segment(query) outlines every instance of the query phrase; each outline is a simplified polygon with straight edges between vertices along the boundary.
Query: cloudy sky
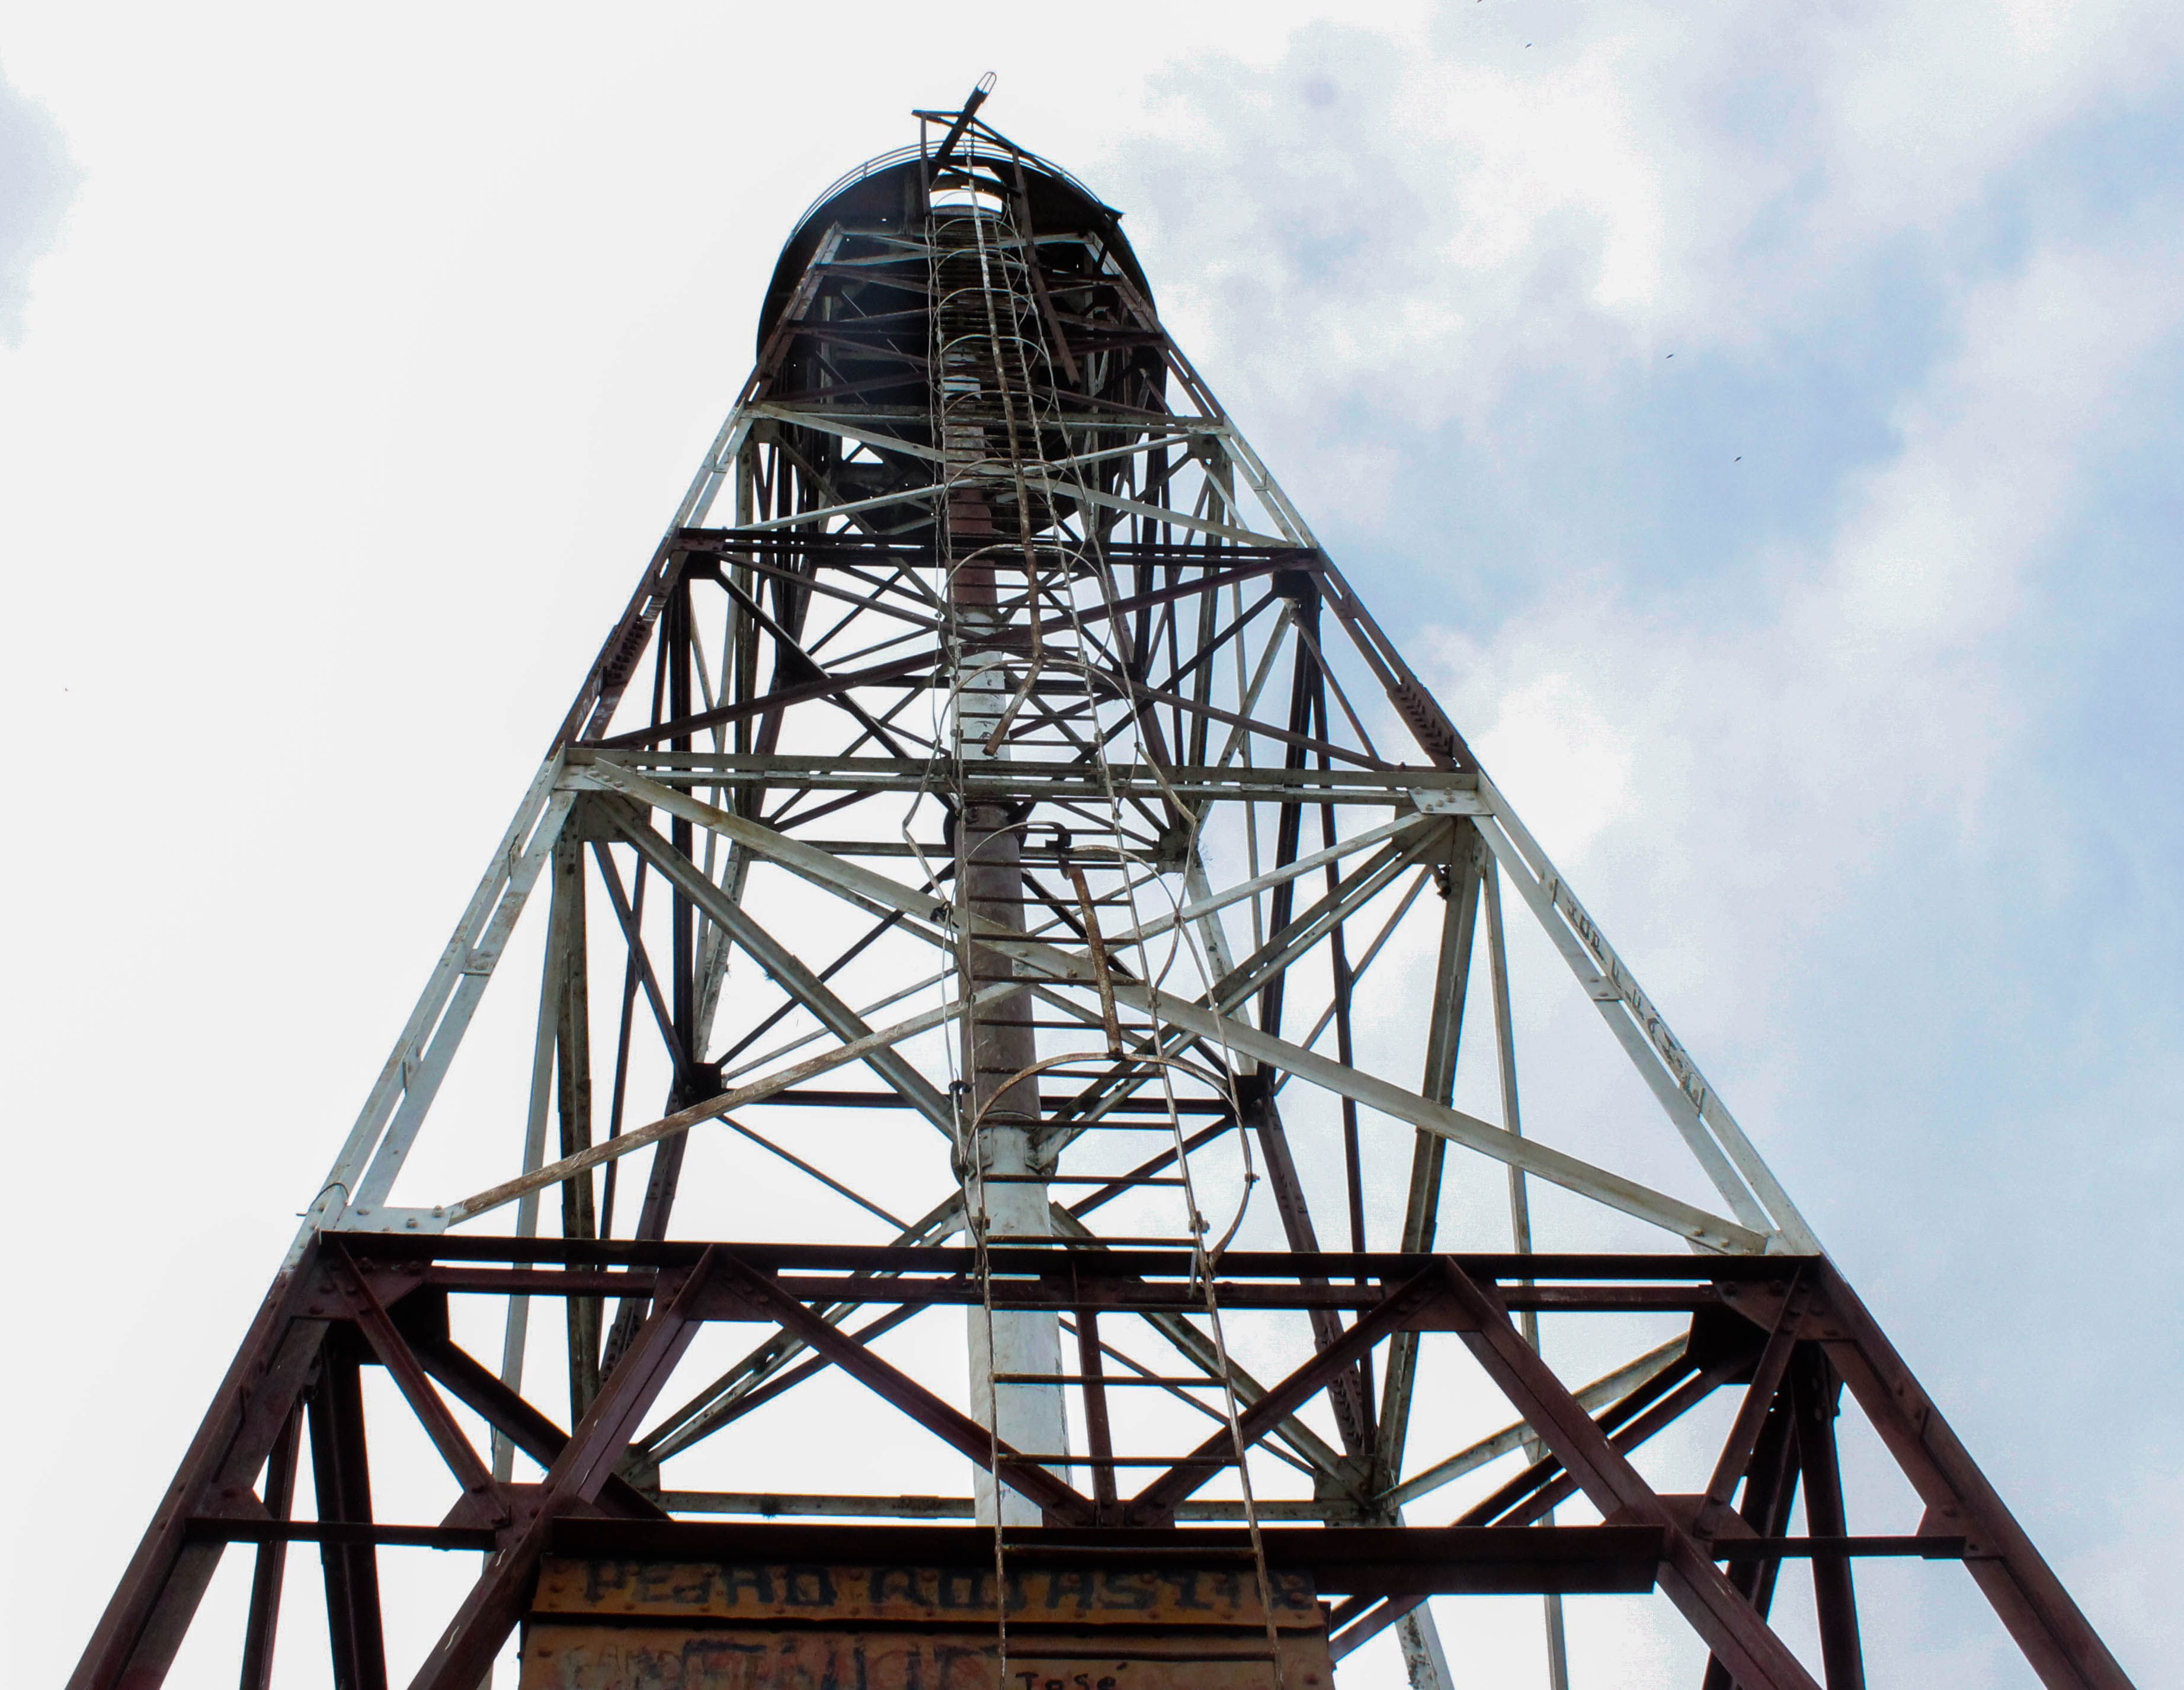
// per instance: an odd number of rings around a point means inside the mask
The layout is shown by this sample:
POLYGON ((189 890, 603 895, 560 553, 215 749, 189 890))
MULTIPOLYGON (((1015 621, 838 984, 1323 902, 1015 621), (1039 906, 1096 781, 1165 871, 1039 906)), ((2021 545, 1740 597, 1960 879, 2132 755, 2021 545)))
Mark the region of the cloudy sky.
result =
MULTIPOLYGON (((794 216, 843 168, 910 136, 904 114, 1000 73, 989 116, 1121 206, 1172 327, 1669 1013, 1947 1412, 2142 1684, 2184 1683, 2166 1642, 2184 1509, 2179 1312, 2180 1084, 2180 378, 2184 378, 2184 13, 2159 3, 1664 5, 1456 0, 1350 24, 1286 7, 1110 7, 1100 28, 984 9, 975 40, 942 14, 852 5, 761 18, 725 5, 558 14, 552 8, 21 6, 0 27, 0 609, 19 765, 6 836, 4 1082, 19 1248, 4 1426, 34 1466, 10 1491, 8 1669, 43 1685, 64 1675, 488 847, 747 365, 758 292, 794 216)), ((1923 1684, 2029 1683, 1973 1599, 1880 1604, 1923 1684)))

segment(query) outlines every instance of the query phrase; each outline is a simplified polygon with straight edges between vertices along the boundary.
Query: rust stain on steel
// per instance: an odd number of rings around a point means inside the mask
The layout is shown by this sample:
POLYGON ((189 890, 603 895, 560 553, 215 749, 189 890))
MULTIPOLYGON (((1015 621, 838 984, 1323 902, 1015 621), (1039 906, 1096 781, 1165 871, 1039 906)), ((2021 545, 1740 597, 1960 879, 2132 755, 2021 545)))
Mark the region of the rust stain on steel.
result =
POLYGON ((1324 1614, 1310 1577, 1290 1570, 1273 1575, 1279 1676, 1255 1574, 1249 1566, 1013 1566, 1003 1587, 989 1567, 621 1560, 552 1558, 544 1564, 524 1634, 520 1690, 803 1690, 830 1686, 866 1690, 1333 1690, 1324 1614), (1009 1645, 1005 1664, 999 1646, 997 1587, 1005 1591, 1009 1645))
MULTIPOLYGON (((696 1618, 722 1621, 941 1624, 991 1623, 998 1619, 992 1568, 668 1562, 551 1558, 543 1565, 532 1609, 534 1616, 696 1618)), ((1131 1626, 1221 1626, 1264 1628, 1256 1578, 1248 1565, 1221 1567, 1011 1567, 1007 1583, 1010 1621, 1131 1626)), ((1270 1570, 1277 1627, 1318 1631, 1324 1622, 1309 1575, 1279 1569, 1270 1570)))
MULTIPOLYGON (((526 1632, 519 1690, 810 1690, 820 1686, 858 1687, 858 1690, 1276 1690, 1276 1676, 1262 1635, 1224 1637, 1122 1628, 1020 1637, 1012 1629, 1004 1680, 994 1632, 944 1633, 822 1627, 776 1631, 533 1621, 526 1632)), ((1334 1676, 1323 1637, 1290 1632, 1281 1647, 1281 1690, 1329 1690, 1334 1676)))

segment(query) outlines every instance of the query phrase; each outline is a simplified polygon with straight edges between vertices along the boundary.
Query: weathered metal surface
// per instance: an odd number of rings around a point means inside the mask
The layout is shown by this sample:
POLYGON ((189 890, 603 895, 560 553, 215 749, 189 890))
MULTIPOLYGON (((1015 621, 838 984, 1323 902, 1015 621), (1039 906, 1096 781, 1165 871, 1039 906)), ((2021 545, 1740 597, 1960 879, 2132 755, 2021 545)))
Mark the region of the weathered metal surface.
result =
POLYGON ((1091 1565, 1013 1567, 1001 1583, 991 1566, 611 1561, 554 1558, 545 1563, 524 1632, 521 1690, 803 1690, 825 1684, 875 1690, 1178 1690, 1203 1685, 1219 1690, 1318 1690, 1332 1682, 1321 1608, 1309 1577, 1291 1569, 1273 1578, 1274 1642, 1253 1567, 1233 1559, 1223 1566, 1091 1565))
MULTIPOLYGON (((900 1514, 1005 1514, 1015 1690, 1263 1683, 1245 1601, 1177 1653, 1183 1598, 1090 1571, 1200 1558, 1340 1594, 1333 1637, 1278 1622, 1276 1634, 1337 1657, 1397 1622, 1417 1690, 1451 1690, 1427 1594, 1669 1590, 1710 1647, 1709 1690, 1804 1682, 1769 1621, 1783 1559, 1806 1558, 1831 1690, 1865 1669, 1852 1570, 1866 1555, 1963 1557, 2032 1669, 2054 1690, 2120 1690, 2125 1676, 1839 1275, 1678 1037, 1163 327, 1112 211, 963 110, 944 168, 908 150, 839 183, 793 236, 765 304, 759 361, 592 669, 308 1213, 294 1252, 77 1671, 75 1690, 153 1690, 228 1543, 266 1545, 239 1651, 247 1683, 266 1680, 281 1544, 317 1543, 338 1690, 382 1684, 381 1548, 492 1549, 467 1594, 404 1624, 457 1617, 419 1671, 415 1690, 472 1690, 513 1626, 532 1616, 526 1682, 586 1690, 802 1683, 944 1690, 1000 1676, 999 1607, 974 1623, 919 1586, 920 1613, 805 1614, 788 1570, 990 1569, 992 1530, 845 1523, 869 1498, 821 1493, 833 1475, 714 1444, 716 1493, 664 1490, 661 1465, 822 1374, 863 1389, 875 1437, 931 1438, 966 1461, 966 1496, 881 1498, 900 1514), (1503 913, 1535 920, 1660 1108, 1590 1129, 1580 1160, 1551 1108, 1519 1115, 1503 913), (788 1244, 668 1239, 689 1137, 735 1130, 864 1227, 788 1244), (475 1095, 526 1124, 520 1159, 410 1154, 491 980, 543 949, 530 1062, 475 1095), (532 1611, 549 1558, 783 1572, 766 1611, 711 1610, 532 1611), (448 1470, 423 1519, 376 1517, 358 1382, 377 1366, 448 1470), (1834 1454, 1836 1406, 1863 1415, 1929 1509, 1918 1537, 1861 1535, 1834 1454), (898 1326, 943 1304, 970 1318, 968 1409, 875 1351, 898 1326), (1431 1254, 1462 1156, 1510 1183, 1512 1253, 1431 1254), (1476 931, 1490 954, 1498 1120, 1453 1107, 1476 931), (1725 1389, 1745 1393, 1720 1444, 1655 1489, 1630 1454, 1725 1389), (1557 1183, 1557 1227, 1657 1228, 1652 1253, 1533 1254, 1528 1182, 1557 1183), (1474 1348, 1507 1403, 1451 1421, 1424 1352, 1474 1348), (1575 1390, 1553 1329, 1574 1310, 1630 1335, 1605 1378, 1575 1390), (835 1120, 899 1135, 922 1115, 930 1181, 867 1169, 835 1120), (454 1340, 455 1297, 502 1317, 496 1367, 454 1340), (708 1323, 751 1326, 726 1370, 676 1370, 708 1323), (1406 1187, 1366 1122, 1394 1121, 1411 1175, 1398 1231, 1367 1198, 1406 1187), (805 1509, 837 1524, 740 1527, 668 1514, 805 1509), (1453 1528, 1402 1520, 1474 1470, 1483 1477, 1453 1528), (716 1116, 799 1104, 793 1148, 716 1116), (549 860, 554 896, 543 948, 512 934, 549 860), (521 1235, 558 1209, 561 1237, 448 1232, 507 1207, 521 1235), (319 1519, 293 1520, 287 1463, 304 1443, 319 1519), (1617 1524, 1546 1524, 1581 1491, 1617 1524), (482 1191, 426 1189, 429 1170, 476 1167, 482 1191), (1233 1357, 1228 1320, 1250 1324, 1257 1376, 1233 1357), (531 1329, 530 1302, 560 1297, 566 1318, 531 1329), (443 1391, 490 1426, 488 1458, 443 1391), (518 1450, 545 1470, 540 1484, 510 1482, 518 1450), (588 998, 619 969, 619 1014, 588 998), (1324 1250, 1333 1200, 1352 1249, 1324 1250), (1388 989, 1406 955, 1432 976, 1388 989)), ((764 1181, 724 1198, 729 1232, 771 1230, 783 1209, 764 1181)))
POLYGON ((1013 1637, 1005 1657, 993 1631, 914 1632, 883 1630, 709 1631, 547 1623, 527 1631, 518 1690, 805 1690, 830 1686, 857 1690, 1324 1690, 1334 1678, 1324 1640, 1290 1636, 1281 1643, 1279 1676, 1262 1641, 1128 1632, 1109 1638, 1093 1632, 1030 1632, 1013 1637))
MULTIPOLYGON (((554 1556, 544 1563, 532 1609, 533 1615, 604 1615, 838 1623, 989 1624, 1003 1613, 992 1565, 833 1565, 599 1560, 554 1556)), ((1006 1613, 1011 1623, 1262 1626, 1268 1616, 1252 1568, 1233 1558, 1227 1565, 1013 1565, 1007 1571, 1006 1613)), ((1274 1624, 1285 1628, 1319 1629, 1323 1623, 1311 1577, 1300 1570, 1283 1568, 1272 1574, 1274 1624)))

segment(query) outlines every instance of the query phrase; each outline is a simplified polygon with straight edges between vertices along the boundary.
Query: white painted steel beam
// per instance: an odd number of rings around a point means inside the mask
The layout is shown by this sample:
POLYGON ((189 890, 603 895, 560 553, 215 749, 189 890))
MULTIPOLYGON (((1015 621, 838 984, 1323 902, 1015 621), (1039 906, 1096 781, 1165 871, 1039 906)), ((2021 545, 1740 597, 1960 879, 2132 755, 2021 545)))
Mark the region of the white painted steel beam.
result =
POLYGON ((344 1212, 389 1114, 423 1059, 427 1040, 462 976, 464 968, 504 890, 513 865, 523 857, 523 842, 548 807, 562 769, 559 758, 544 762, 533 778, 413 1011, 320 1187, 306 1210, 287 1260, 292 1265, 314 1233, 344 1212))
MULTIPOLYGON (((1764 1252, 1771 1237, 1763 1212, 1757 1226, 1725 1219, 1533 1141, 1515 1138, 1497 1125, 1435 1104, 1394 1084, 1350 1068, 1179 998, 1119 981, 1114 987, 1118 1000, 1242 1054, 1390 1115, 1713 1248, 1741 1253, 1764 1252)), ((905 914, 905 927, 939 945, 952 945, 951 910, 895 881, 625 770, 594 764, 570 773, 572 782, 592 781, 716 829, 819 885, 851 897, 869 908, 899 909, 905 914)), ((1089 959, 986 926, 974 929, 980 942, 1007 951, 1055 983, 1091 983, 1089 959)))
POLYGON ((1480 831, 1500 864, 1589 996, 1708 1176, 1741 1219, 1751 1226, 1780 1232, 1786 1248, 1804 1254, 1819 1253, 1818 1241, 1646 995, 1500 793, 1482 775, 1480 792, 1492 814, 1480 822, 1480 831))

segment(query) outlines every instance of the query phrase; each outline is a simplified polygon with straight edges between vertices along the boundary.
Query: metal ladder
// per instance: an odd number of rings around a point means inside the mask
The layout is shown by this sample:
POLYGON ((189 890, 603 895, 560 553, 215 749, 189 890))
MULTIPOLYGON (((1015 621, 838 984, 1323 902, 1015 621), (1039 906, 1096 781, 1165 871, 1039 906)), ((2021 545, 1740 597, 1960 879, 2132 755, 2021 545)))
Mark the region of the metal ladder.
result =
MULTIPOLYGON (((1031 268, 1037 259, 1003 201, 934 205, 928 213, 940 561, 947 577, 950 720, 933 784, 951 802, 959 903, 994 919, 996 863, 1029 885, 1027 858, 1053 864, 1066 886, 1040 888, 1048 926, 1089 952, 1100 984, 1099 1016, 1047 999, 1079 1019, 1037 1021, 1028 989, 966 1016, 956 1137, 967 1227, 976 1254, 985 1333, 980 1412, 995 1437, 989 1464, 998 1589, 1006 1590, 999 1429, 1007 1390, 1050 1393, 1081 1392, 1089 1450, 1080 1457, 1062 1445, 1020 1453, 1023 1464, 1088 1470, 1101 1520, 1122 1519, 1119 1468, 1225 1467, 1236 1471, 1264 1626, 1270 1683, 1282 1686, 1274 1600, 1239 1419, 1242 1405, 1214 1291, 1209 1226, 1195 1188, 1175 1074, 1186 1067, 1237 1102, 1228 1077, 1178 1056, 1186 1041, 1149 1015, 1128 1013, 1109 987, 1115 977, 1145 982, 1183 964, 1212 983, 1202 956, 1156 956, 1139 905, 1162 875, 1162 823, 1117 796, 1110 742, 1139 743, 1135 714, 1102 711, 1120 656, 1087 633, 1081 595, 1112 592, 1089 519, 1073 468, 1074 444, 1061 409, 1031 268), (996 1327, 993 1248, 1083 1252, 1120 1243, 1189 1250, 1208 1327, 1192 1358, 1211 1365, 1202 1376, 1156 1375, 1102 1341, 1090 1310, 1066 1329, 1076 1343, 1073 1371, 1050 1348, 1031 1366, 1006 1365, 1022 1350, 996 1327), (971 777, 1015 756, 1091 765, 1099 798, 1068 807, 1068 824, 1045 822, 1043 851, 1021 820, 994 818, 971 777), (1110 1432, 1106 1392, 1117 1387, 1162 1388, 1223 1424, 1228 1448, 1173 1456, 1117 1455, 1110 1432), (1093 1187, 1085 1208, 1132 1191, 1173 1193, 1182 1210, 1175 1230, 1100 1240, 1046 1194, 1053 1186, 1093 1187), (1152 1124, 1099 1109, 1055 1122, 1040 1108, 1041 1080, 1081 1081, 1086 1096, 1148 1065, 1159 1081, 1152 1124), (1153 1129, 1166 1133, 1167 1150, 1110 1173, 1061 1174, 1062 1149, 1112 1151, 1153 1129), (1036 1032, 1075 1029, 1082 1035, 1065 1053, 1039 1058, 1036 1032), (1193 1393, 1217 1388, 1217 1408, 1193 1393)), ((1006 965, 965 937, 959 959, 959 991, 967 997, 1005 977, 1006 965)), ((1028 901, 1018 889, 1012 914, 1028 929, 1028 901)), ((1000 1645, 1006 1676, 1008 1641, 1003 1606, 1000 1645)))

